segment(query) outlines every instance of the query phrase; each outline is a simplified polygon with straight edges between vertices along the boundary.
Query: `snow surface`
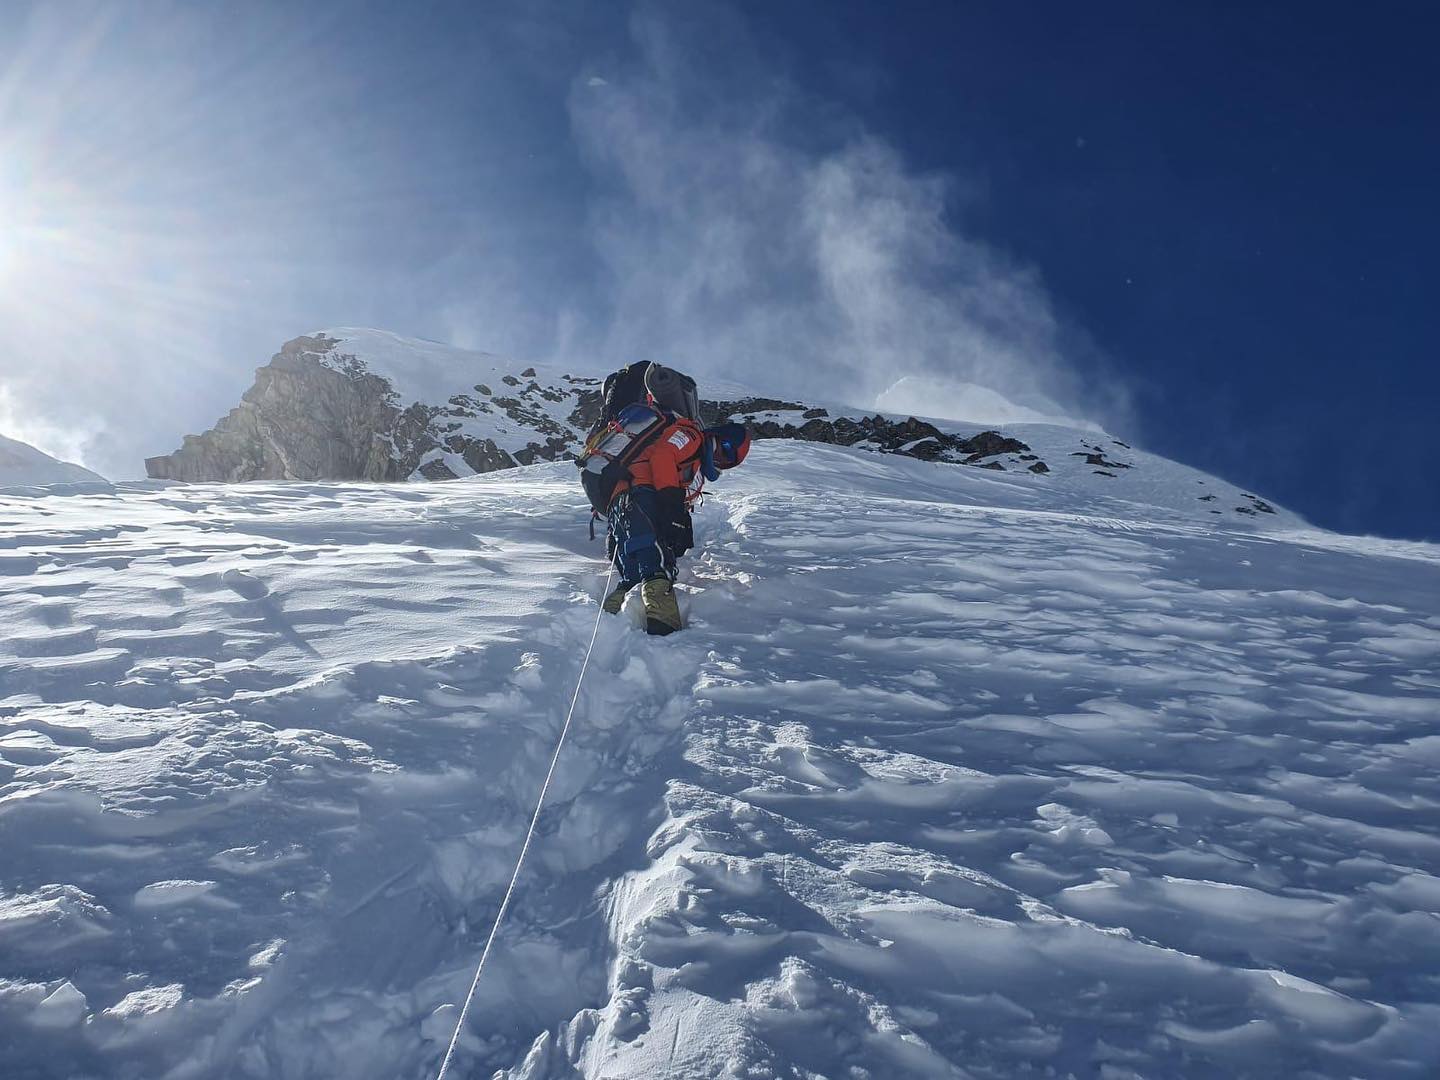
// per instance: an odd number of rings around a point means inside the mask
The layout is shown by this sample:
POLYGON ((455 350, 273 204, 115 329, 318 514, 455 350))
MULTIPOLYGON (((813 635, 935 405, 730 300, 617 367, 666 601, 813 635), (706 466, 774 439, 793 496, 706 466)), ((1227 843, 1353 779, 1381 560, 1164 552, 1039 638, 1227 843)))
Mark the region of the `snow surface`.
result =
POLYGON ((29 444, 0 435, 0 490, 19 487, 33 487, 60 484, 75 484, 106 483, 103 477, 81 466, 58 460, 29 444))
MULTIPOLYGON (((814 444, 767 441, 722 482, 696 519, 700 545, 680 579, 690 629, 669 639, 646 638, 632 609, 604 625, 532 856, 479 992, 453 1075, 515 1077, 1433 1077, 1440 1063, 1440 548, 1318 533, 1265 518, 1209 521, 1155 487, 1118 498, 1094 480, 990 472, 814 444)), ((0 590, 8 633, 0 644, 0 1053, 5 1077, 433 1077, 510 871, 588 640, 604 575, 570 465, 555 463, 442 485, 119 485, 113 490, 0 498, 0 590)))
MULTIPOLYGON (((500 449, 513 454, 544 438, 538 429, 548 427, 580 439, 567 422, 575 401, 543 392, 547 387, 592 388, 591 377, 574 375, 546 365, 526 365, 507 358, 369 328, 334 328, 316 333, 339 341, 331 351, 317 355, 322 364, 344 371, 354 358, 366 371, 386 378, 395 394, 395 403, 403 408, 418 403, 430 406, 455 405, 474 415, 447 419, 447 434, 493 440, 500 449), (509 410, 492 402, 495 397, 517 402, 518 407, 509 410), (534 372, 521 378, 521 370, 534 372)), ((458 477, 476 475, 460 454, 441 451, 427 456, 423 464, 441 461, 458 477)), ((412 479, 422 479, 418 470, 412 479)))
MULTIPOLYGON (((316 332, 321 336, 338 339, 338 344, 325 362, 334 366, 335 355, 352 355, 363 361, 368 369, 387 378, 404 405, 414 402, 441 403, 470 383, 486 383, 504 391, 500 380, 505 374, 518 375, 521 368, 532 367, 509 358, 480 351, 463 349, 443 343, 408 337, 374 328, 340 327, 316 332)), ((559 382, 563 373, 558 369, 539 365, 534 369, 544 380, 559 382)))
POLYGON ((941 414, 987 425, 1005 425, 1015 423, 1037 423, 1081 428, 1095 432, 1101 431, 1096 425, 1077 421, 1060 415, 1061 410, 1052 403, 1041 409, 1013 402, 997 391, 974 383, 940 377, 911 375, 900 378, 875 398, 876 408, 889 413, 941 414))

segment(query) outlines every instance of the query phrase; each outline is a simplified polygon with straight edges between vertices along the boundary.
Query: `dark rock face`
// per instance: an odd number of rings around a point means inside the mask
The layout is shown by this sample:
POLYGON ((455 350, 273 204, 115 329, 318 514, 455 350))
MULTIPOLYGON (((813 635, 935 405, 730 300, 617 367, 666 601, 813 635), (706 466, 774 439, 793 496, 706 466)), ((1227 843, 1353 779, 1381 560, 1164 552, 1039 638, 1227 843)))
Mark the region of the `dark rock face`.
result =
POLYGON ((589 433, 599 421, 603 403, 603 391, 584 389, 575 392, 576 405, 567 418, 570 424, 580 431, 589 433))
POLYGON ((961 440, 972 455, 982 458, 1005 454, 1017 454, 1029 452, 1030 447, 1018 440, 1005 437, 994 431, 985 431, 967 440, 961 440))
POLYGON ((1101 452, 1072 452, 1071 456, 1083 457, 1086 464, 1093 466, 1101 466, 1107 468, 1114 468, 1129 469, 1131 465, 1121 462, 1107 460, 1101 452))
POLYGON ((311 479, 336 478, 397 481, 406 475, 382 434, 403 426, 387 381, 350 365, 338 370, 318 363, 318 355, 329 351, 337 342, 321 337, 301 337, 290 342, 258 373, 255 385, 243 395, 242 402, 204 436, 187 436, 181 448, 169 455, 146 459, 150 477, 195 481, 204 480, 311 479))
POLYGON ((1247 504, 1235 507, 1236 512, 1250 516, 1257 516, 1262 513, 1267 514, 1276 514, 1275 509, 1269 504, 1255 495, 1247 493, 1242 493, 1242 497, 1247 500, 1247 504))
POLYGON ((434 460, 421 465, 418 471, 421 476, 428 480, 434 481, 458 479, 458 475, 440 460, 434 460))
POLYGON ((704 400, 702 404, 703 419, 708 423, 717 423, 729 419, 743 420, 764 412, 794 412, 800 414, 802 418, 811 419, 815 417, 804 417, 807 411, 813 412, 806 405, 777 399, 765 398, 745 398, 734 401, 722 402, 704 400))
POLYGON ((806 409, 800 405, 768 399, 747 399, 742 401, 708 403, 718 420, 731 420, 746 423, 755 438, 788 438, 850 446, 855 445, 930 461, 943 461, 979 465, 986 459, 1008 454, 1020 455, 1031 451, 1027 444, 993 431, 986 431, 968 438, 941 431, 932 425, 913 417, 898 422, 878 415, 855 420, 843 416, 832 421, 824 409, 806 409), (800 425, 758 415, 776 412, 796 412, 806 422, 800 425))
MULTIPOLYGON (((748 398, 734 401, 701 400, 702 421, 708 425, 729 421, 744 423, 756 439, 792 439, 872 449, 932 461, 973 464, 1001 455, 1029 453, 1028 445, 990 430, 968 438, 945 432, 912 416, 900 422, 877 415, 856 420, 846 417, 830 418, 829 410, 780 399, 748 398), (794 419, 763 415, 793 413, 794 419)), ((582 390, 568 420, 582 430, 589 430, 599 419, 601 404, 600 391, 582 390)), ((1031 453, 1026 460, 1038 460, 1031 453)))
POLYGON ((437 454, 455 454, 478 473, 564 457, 581 434, 557 422, 539 406, 541 401, 562 402, 572 395, 599 397, 596 391, 557 390, 507 374, 502 380, 513 392, 497 396, 483 383, 438 405, 416 403, 403 407, 386 379, 369 371, 357 358, 337 352, 338 339, 315 336, 292 339, 256 375, 256 381, 239 406, 203 435, 186 437, 179 451, 146 460, 150 477, 188 481, 317 480, 399 481, 416 474, 429 479, 453 479, 457 475, 437 454), (502 415, 535 434, 536 438, 520 451, 507 452, 490 439, 465 435, 463 420, 502 415))

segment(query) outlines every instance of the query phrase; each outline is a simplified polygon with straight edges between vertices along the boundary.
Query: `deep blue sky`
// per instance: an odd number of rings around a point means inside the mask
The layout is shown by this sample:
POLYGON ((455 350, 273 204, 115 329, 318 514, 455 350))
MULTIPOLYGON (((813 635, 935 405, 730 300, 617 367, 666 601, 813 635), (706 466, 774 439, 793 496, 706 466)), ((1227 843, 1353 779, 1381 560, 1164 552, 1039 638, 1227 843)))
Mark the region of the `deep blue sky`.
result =
POLYGON ((1440 81, 1432 51, 1440 25, 1433 5, 1390 3, 1363 11, 1348 3, 1177 4, 1131 3, 911 4, 895 17, 870 4, 753 4, 756 17, 774 23, 815 92, 843 99, 921 167, 985 178, 985 206, 968 225, 1039 266, 1054 299, 1094 337, 1136 389, 1138 420, 1149 447, 1270 492, 1331 528, 1440 539, 1440 303, 1433 298, 1440 279, 1440 81))
POLYGON ((1425 5, 1062 3, 879 4, 789 0, 779 4, 11 4, 0 15, 0 242, 0 424, 119 476, 215 420, 284 339, 325 325, 366 324, 532 358, 612 365, 643 354, 774 378, 777 390, 804 389, 807 376, 863 397, 903 374, 989 383, 1021 401, 1048 397, 1164 454, 1221 474, 1341 530, 1440 540, 1440 466, 1430 417, 1440 399, 1433 258, 1440 245, 1440 83, 1432 72, 1436 20, 1425 5))

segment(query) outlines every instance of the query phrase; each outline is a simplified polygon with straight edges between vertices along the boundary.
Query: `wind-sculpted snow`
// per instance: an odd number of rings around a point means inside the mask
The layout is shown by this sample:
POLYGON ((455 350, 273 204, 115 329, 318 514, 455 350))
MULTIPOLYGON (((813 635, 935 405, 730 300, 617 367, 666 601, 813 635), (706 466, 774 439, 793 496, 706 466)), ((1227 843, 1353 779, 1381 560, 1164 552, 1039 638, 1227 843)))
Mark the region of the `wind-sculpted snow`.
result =
MULTIPOLYGON (((625 615, 604 625, 534 848, 460 1045, 456 1076, 557 1077, 1430 1077, 1440 1066, 1440 550, 1196 518, 1178 498, 1147 503, 1076 485, 818 445, 769 440, 721 483, 696 520, 702 544, 680 579, 689 630, 650 640, 625 615)), ((0 499, 0 595, 8 621, 0 656, 0 1048, 6 1077, 433 1077, 509 874, 581 663, 603 577, 570 467, 557 463, 441 485, 119 486, 111 492, 0 499)))

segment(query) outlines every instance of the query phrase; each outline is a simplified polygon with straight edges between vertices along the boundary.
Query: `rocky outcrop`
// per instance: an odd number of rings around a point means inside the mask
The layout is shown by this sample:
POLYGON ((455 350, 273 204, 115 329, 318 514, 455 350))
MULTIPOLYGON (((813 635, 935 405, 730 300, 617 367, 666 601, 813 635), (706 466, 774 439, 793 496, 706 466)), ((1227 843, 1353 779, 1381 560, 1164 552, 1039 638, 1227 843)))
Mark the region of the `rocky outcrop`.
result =
POLYGON ((363 480, 399 480, 408 475, 403 461, 425 442, 425 420, 413 409, 402 413, 386 380, 357 366, 321 364, 319 357, 332 349, 336 341, 322 337, 301 337, 288 342, 257 375, 255 385, 243 395, 241 403, 204 435, 189 435, 173 454, 149 458, 145 464, 150 477, 191 481, 297 480, 332 479, 363 480))
POLYGON ((1246 504, 1235 507, 1235 512, 1246 515, 1253 516, 1260 514, 1276 514, 1275 508, 1259 497, 1249 493, 1242 493, 1242 498, 1248 500, 1246 504))
MULTIPOLYGON (((738 402, 708 403, 716 416, 746 423, 756 438, 788 438, 850 446, 855 445, 932 461, 943 461, 1004 469, 1000 462, 986 461, 999 456, 1027 454, 1030 449, 1025 443, 990 430, 968 438, 946 432, 914 417, 894 421, 878 414, 857 419, 842 417, 830 420, 825 409, 809 409, 799 404, 762 399, 749 399, 738 402), (802 423, 774 415, 792 412, 802 423)), ((1049 471, 1031 468, 1033 472, 1049 471)))
POLYGON ((416 476, 435 480, 457 478, 446 455, 458 456, 472 472, 483 473, 566 456, 585 428, 557 422, 542 402, 559 403, 574 397, 592 397, 598 415, 599 392, 576 389, 595 380, 573 378, 571 387, 560 389, 510 375, 503 376, 501 394, 482 382, 440 404, 402 403, 387 380, 356 357, 339 351, 340 340, 316 334, 291 340, 256 375, 256 381, 239 405, 203 435, 187 435, 178 451, 146 460, 150 477, 188 481, 321 480, 397 481, 416 476), (534 436, 528 444, 507 450, 474 429, 499 416, 534 436))

